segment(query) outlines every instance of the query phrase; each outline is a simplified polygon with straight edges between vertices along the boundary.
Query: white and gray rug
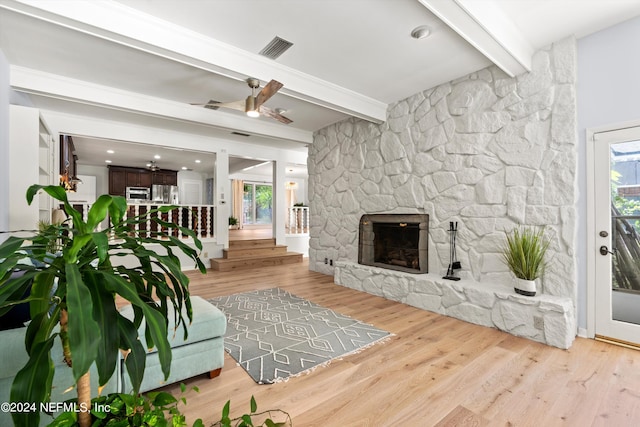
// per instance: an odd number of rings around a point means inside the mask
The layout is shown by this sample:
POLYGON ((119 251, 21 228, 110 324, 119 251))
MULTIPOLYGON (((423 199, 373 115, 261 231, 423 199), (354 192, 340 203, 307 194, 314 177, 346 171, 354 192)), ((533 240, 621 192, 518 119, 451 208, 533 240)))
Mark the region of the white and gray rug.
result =
POLYGON ((390 336, 390 333, 346 316, 294 295, 279 288, 273 288, 209 299, 208 301, 224 312, 228 320, 227 331, 225 337, 225 349, 249 374, 258 384, 268 384, 281 381, 326 363, 333 359, 357 352, 390 336))

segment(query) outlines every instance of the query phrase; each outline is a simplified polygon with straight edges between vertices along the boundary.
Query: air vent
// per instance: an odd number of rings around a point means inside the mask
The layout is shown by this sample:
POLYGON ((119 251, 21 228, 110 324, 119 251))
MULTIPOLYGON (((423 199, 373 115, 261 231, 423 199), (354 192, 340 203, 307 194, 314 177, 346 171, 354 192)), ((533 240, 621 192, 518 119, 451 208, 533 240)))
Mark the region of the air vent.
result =
POLYGON ((214 110, 218 110, 220 107, 217 105, 211 105, 214 104, 219 104, 220 102, 221 101, 211 100, 210 100, 208 104, 204 106, 205 108, 214 110))
POLYGON ((240 132, 235 131, 231 132, 231 134, 236 135, 247 137, 251 136, 250 135, 250 134, 241 133, 241 132, 240 132))
POLYGON ((259 52, 259 54, 274 60, 278 58, 282 54, 294 44, 281 38, 276 35, 272 41, 259 52))

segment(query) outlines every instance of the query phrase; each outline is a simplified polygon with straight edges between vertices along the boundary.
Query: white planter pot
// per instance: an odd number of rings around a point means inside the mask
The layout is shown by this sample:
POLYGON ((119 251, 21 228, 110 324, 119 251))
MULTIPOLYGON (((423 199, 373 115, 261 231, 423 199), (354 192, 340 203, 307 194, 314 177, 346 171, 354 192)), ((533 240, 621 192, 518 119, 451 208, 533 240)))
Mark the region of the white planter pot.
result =
POLYGON ((535 296, 537 288, 536 285, 535 280, 529 280, 517 278, 516 277, 515 282, 514 289, 516 293, 527 296, 535 296))

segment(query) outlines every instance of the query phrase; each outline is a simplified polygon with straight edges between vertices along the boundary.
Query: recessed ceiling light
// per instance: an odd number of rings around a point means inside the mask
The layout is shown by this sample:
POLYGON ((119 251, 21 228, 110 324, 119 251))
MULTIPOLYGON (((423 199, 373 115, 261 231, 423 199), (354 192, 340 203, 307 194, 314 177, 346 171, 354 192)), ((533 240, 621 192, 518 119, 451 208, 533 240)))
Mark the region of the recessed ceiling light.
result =
POLYGON ((156 154, 155 156, 154 154, 154 159, 159 159, 162 157, 160 155, 156 154))
POLYGON ((184 166, 180 169, 185 170, 189 169, 185 166, 184 166))
POLYGON ((427 25, 423 25, 415 28, 411 33, 411 37, 412 37, 416 39, 422 39, 428 37, 430 34, 430 29, 427 25))
POLYGON ((106 151, 108 152, 106 153, 113 154, 115 153, 114 150, 110 150, 112 149, 106 151))
POLYGON ((147 163, 146 166, 147 167, 151 167, 152 166, 151 163, 147 163))
POLYGON ((112 161, 110 160, 105 160, 105 163, 112 163, 112 161))
POLYGON ((195 163, 201 163, 201 160, 197 159, 196 158, 195 163))

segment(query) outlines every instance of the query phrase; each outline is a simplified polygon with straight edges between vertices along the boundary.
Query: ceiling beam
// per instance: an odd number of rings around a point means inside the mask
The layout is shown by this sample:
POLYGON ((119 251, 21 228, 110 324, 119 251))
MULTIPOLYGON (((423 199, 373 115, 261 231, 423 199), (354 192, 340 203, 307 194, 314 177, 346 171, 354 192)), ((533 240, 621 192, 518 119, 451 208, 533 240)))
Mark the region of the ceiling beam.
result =
POLYGON ((13 65, 10 68, 10 86, 16 91, 122 111, 201 124, 223 129, 240 131, 259 136, 308 144, 313 143, 313 136, 312 132, 265 121, 253 119, 240 115, 219 111, 214 111, 200 107, 178 102, 127 91, 13 65))
POLYGON ((257 54, 245 51, 190 30, 133 9, 117 2, 93 1, 80 1, 0 0, 1 7, 77 31, 179 62, 241 81, 251 76, 263 81, 278 80, 286 86, 278 93, 283 94, 356 117, 378 123, 386 120, 387 104, 369 97, 283 65, 257 54))
POLYGON ((533 47, 522 35, 515 25, 508 18, 504 12, 497 4, 488 0, 480 2, 475 0, 418 0, 421 4, 427 8, 452 29, 511 77, 531 70, 531 62, 534 51, 533 47))

